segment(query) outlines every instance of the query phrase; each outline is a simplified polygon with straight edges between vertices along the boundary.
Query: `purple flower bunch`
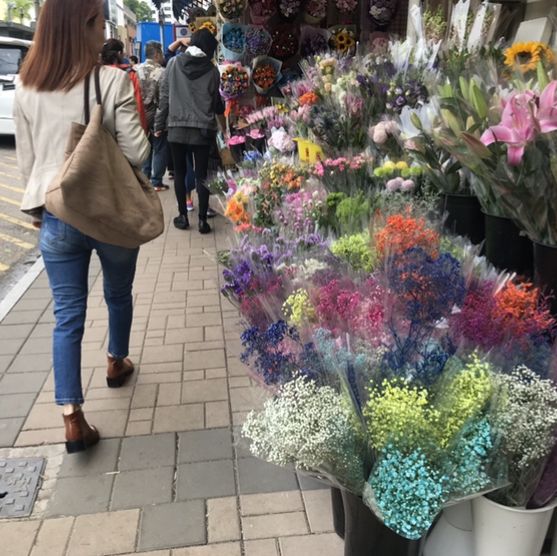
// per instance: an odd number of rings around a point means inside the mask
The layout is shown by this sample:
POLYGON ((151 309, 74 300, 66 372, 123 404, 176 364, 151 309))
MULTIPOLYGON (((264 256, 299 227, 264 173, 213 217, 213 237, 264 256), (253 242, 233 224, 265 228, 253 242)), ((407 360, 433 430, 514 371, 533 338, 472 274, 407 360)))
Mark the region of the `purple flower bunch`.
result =
POLYGON ((316 32, 306 33, 306 36, 302 39, 301 48, 301 52, 303 57, 309 57, 328 50, 328 42, 326 38, 323 34, 316 32))
POLYGON ((252 56, 266 55, 271 47, 272 41, 270 34, 262 27, 258 26, 249 26, 245 33, 245 43, 247 52, 252 56))
POLYGON ((417 79, 410 79, 405 82, 400 80, 391 82, 386 94, 386 109, 390 112, 400 114, 405 106, 409 106, 410 108, 414 108, 427 102, 428 98, 427 90, 423 83, 417 79))

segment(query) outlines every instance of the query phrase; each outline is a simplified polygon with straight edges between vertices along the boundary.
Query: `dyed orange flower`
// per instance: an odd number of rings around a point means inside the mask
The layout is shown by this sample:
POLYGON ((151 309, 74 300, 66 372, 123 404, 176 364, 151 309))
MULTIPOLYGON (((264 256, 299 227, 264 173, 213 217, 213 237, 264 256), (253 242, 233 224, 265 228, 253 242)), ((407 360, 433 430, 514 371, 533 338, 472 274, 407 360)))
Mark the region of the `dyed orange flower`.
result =
POLYGON ((418 247, 423 249, 430 257, 435 258, 438 256, 439 244, 440 239, 438 232, 428 227, 426 221, 422 218, 414 218, 407 215, 397 214, 387 218, 387 223, 383 228, 375 233, 375 241, 378 253, 382 257, 393 255, 400 254, 411 248, 418 247))
POLYGON ((503 326, 515 336, 521 336, 546 331, 555 327, 556 322, 546 305, 542 302, 540 290, 529 282, 518 284, 510 282, 495 296, 496 305, 494 311, 494 317, 503 322, 503 326))
POLYGON ((308 105, 311 106, 316 104, 319 102, 319 98, 317 94, 312 91, 310 91, 306 93, 299 97, 299 104, 302 106, 308 105))
POLYGON ((249 223, 250 220, 249 215, 245 208, 243 204, 239 202, 233 197, 228 203, 225 212, 225 216, 231 220, 235 224, 245 223, 249 223))

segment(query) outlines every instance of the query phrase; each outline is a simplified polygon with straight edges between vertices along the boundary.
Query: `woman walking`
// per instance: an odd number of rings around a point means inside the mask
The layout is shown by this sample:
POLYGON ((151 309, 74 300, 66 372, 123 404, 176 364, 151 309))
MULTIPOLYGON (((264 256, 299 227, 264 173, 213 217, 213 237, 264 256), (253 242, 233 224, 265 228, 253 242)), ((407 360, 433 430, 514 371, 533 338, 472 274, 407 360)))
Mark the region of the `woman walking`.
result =
POLYGON ((208 171, 210 152, 218 130, 217 117, 222 117, 226 108, 219 94, 220 76, 218 70, 212 61, 218 42, 210 31, 202 29, 193 34, 190 43, 185 53, 170 60, 162 81, 160 102, 155 123, 155 133, 160 135, 168 128, 168 139, 174 160, 175 188, 179 214, 174 220, 174 225, 180 229, 189 229, 186 183, 186 176, 188 168, 188 155, 192 155, 196 186, 199 202, 199 233, 208 234, 212 230, 207 222, 207 216, 209 204, 209 190, 205 187, 208 171))
MULTIPOLYGON (((119 247, 94 240, 44 210, 46 188, 56 177, 64 163, 65 149, 73 122, 84 122, 85 79, 94 71, 104 40, 103 4, 101 0, 48 0, 42 9, 33 45, 24 63, 16 91, 15 112, 18 163, 26 185, 21 209, 41 219, 40 246, 53 296, 56 322, 53 340, 53 353, 56 403, 63 407, 67 451, 71 453, 84 450, 99 441, 99 432, 86 422, 81 406, 84 402, 81 379, 81 344, 84 331, 88 291, 88 271, 92 251, 96 250, 101 262, 104 279, 104 293, 109 313, 109 333, 107 383, 109 387, 121 387, 135 370, 128 357, 129 341, 132 322, 132 284, 134 279, 138 250, 119 247)), ((103 67, 100 71, 104 126, 114 135, 124 155, 132 165, 139 167, 149 153, 149 143, 141 126, 131 81, 126 73, 118 69, 103 67)), ((90 108, 94 106, 95 94, 92 90, 90 108)))

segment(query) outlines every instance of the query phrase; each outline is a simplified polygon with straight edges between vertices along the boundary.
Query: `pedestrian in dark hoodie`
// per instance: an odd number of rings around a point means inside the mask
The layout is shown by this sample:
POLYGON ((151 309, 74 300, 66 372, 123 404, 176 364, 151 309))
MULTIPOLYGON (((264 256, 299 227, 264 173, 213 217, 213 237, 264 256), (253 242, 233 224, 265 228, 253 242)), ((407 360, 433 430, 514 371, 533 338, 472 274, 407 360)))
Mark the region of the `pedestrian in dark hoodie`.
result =
POLYGON ((207 222, 207 213, 209 201, 209 192, 205 185, 207 177, 211 148, 215 140, 218 129, 217 117, 221 119, 222 125, 225 108, 219 92, 220 78, 219 71, 212 61, 218 42, 210 31, 202 29, 192 35, 191 42, 185 53, 170 60, 161 84, 160 100, 155 123, 155 133, 161 135, 166 128, 175 166, 175 188, 179 214, 174 220, 175 227, 182 229, 189 228, 186 200, 186 181, 188 153, 192 153, 199 205, 199 231, 203 234, 209 233, 211 229, 207 222))

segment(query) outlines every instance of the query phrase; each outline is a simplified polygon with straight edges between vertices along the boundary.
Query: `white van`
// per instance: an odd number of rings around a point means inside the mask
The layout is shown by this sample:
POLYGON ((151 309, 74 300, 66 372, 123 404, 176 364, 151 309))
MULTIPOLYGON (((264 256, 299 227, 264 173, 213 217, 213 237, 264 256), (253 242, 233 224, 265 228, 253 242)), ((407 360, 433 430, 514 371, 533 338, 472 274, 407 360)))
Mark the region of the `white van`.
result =
POLYGON ((13 107, 15 92, 15 79, 19 71, 22 62, 32 42, 26 40, 0 36, 0 135, 15 135, 15 127, 13 119, 13 107))

